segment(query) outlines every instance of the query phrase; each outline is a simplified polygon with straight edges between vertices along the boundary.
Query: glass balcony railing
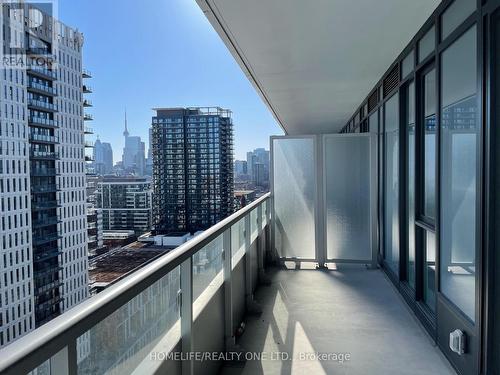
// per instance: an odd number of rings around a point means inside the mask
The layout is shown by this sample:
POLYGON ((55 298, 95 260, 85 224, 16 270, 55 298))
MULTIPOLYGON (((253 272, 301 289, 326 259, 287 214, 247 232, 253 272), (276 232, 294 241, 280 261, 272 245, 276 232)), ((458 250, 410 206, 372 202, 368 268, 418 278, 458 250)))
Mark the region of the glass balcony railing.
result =
MULTIPOLYGON (((97 214, 93 213, 94 214, 87 214, 87 222, 96 222, 97 220, 97 214)), ((87 228, 91 228, 90 226, 87 228)))
POLYGON ((32 108, 46 110, 51 111, 55 111, 57 110, 55 104, 40 100, 32 99, 28 99, 28 106, 32 108))
MULTIPOLYGON (((201 335, 192 336, 195 326, 205 311, 211 311, 223 303, 220 332, 226 336, 226 343, 234 341, 233 318, 241 309, 245 310, 245 298, 240 295, 251 296, 258 275, 263 268, 264 252, 268 238, 269 214, 269 193, 184 244, 149 263, 129 276, 121 279, 101 292, 46 323, 43 327, 27 334, 4 348, 0 357, 0 373, 16 374, 49 368, 51 374, 64 373, 69 367, 74 374, 103 374, 107 373, 128 374, 144 374, 157 373, 163 364, 150 358, 154 354, 175 352, 180 346, 185 355, 194 350, 201 335), (247 291, 239 290, 242 281, 247 287, 247 291)), ((182 367, 191 368, 195 362, 194 358, 182 362, 182 367)))
POLYGON ((40 126, 53 128, 58 127, 57 123, 54 120, 46 118, 35 116, 30 116, 28 120, 30 126, 31 125, 40 126))
POLYGON ((57 79, 57 73, 42 66, 36 65, 32 65, 28 67, 28 73, 34 74, 35 75, 40 76, 43 78, 47 78, 53 80, 57 79))
POLYGON ((39 185, 32 185, 31 188, 31 192, 34 193, 46 193, 55 192, 59 190, 59 188, 57 184, 43 184, 39 185))
POLYGON ((49 217, 45 218, 41 218, 33 220, 32 221, 32 226, 35 227, 43 227, 57 224, 58 222, 59 224, 59 219, 56 217, 49 217))
POLYGON ((85 113, 84 116, 84 120, 87 121, 91 121, 93 120, 93 116, 91 114, 85 113))
MULTIPOLYGON (((58 254, 60 251, 58 248, 57 244, 49 244, 45 245, 38 245, 36 249, 37 253, 45 254, 46 253, 58 254)), ((55 267, 60 267, 58 266, 57 266, 55 267)))
POLYGON ((82 72, 82 77, 85 78, 91 78, 92 76, 91 72, 89 70, 85 69, 83 69, 82 72))
POLYGON ((59 207, 59 202, 58 204, 57 200, 51 200, 49 201, 38 201, 32 202, 31 207, 34 210, 41 210, 55 208, 59 207))
POLYGON ((33 243, 35 246, 40 245, 46 244, 46 243, 58 240, 59 238, 59 236, 57 232, 53 233, 51 233, 38 236, 39 235, 34 235, 33 238, 33 243))
POLYGON ((48 56, 51 54, 47 47, 43 47, 29 46, 26 50, 27 54, 34 55, 44 56, 48 56))
POLYGON ((59 140, 57 136, 48 135, 35 133, 30 133, 29 136, 29 140, 33 142, 53 143, 55 143, 54 144, 59 142, 59 140))
POLYGON ((57 95, 56 89, 53 87, 35 82, 30 80, 29 82, 28 80, 28 89, 30 89, 44 94, 53 95, 51 96, 57 95))
POLYGON ((58 174, 57 170, 54 168, 31 168, 30 170, 30 174, 33 176, 54 176, 58 174))
POLYGON ((30 153, 30 157, 34 159, 52 159, 54 160, 59 159, 59 153, 54 151, 45 151, 35 150, 31 150, 30 153))
POLYGON ((83 85, 82 87, 83 93, 92 93, 92 87, 88 85, 83 85))

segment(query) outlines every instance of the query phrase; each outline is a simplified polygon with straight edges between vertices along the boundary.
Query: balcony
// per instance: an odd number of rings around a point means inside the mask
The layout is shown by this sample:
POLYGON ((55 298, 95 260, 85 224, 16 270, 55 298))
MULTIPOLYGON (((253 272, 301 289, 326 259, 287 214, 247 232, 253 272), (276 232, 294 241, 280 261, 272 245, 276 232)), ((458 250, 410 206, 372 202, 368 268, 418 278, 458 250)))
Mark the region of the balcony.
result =
POLYGON ((46 218, 42 218, 34 220, 32 220, 32 227, 35 228, 39 228, 54 225, 58 224, 61 221, 56 217, 48 217, 46 218))
POLYGON ((52 209, 56 208, 60 206, 57 200, 52 200, 48 201, 35 201, 31 203, 31 206, 32 210, 36 211, 52 209))
POLYGON ((89 127, 85 127, 84 130, 84 134, 91 135, 89 134, 94 134, 93 128, 89 127))
POLYGON ((93 116, 91 114, 85 113, 83 117, 84 120, 87 121, 91 121, 93 120, 93 116))
POLYGON ((59 188, 57 184, 46 184, 34 185, 32 184, 31 188, 31 192, 34 193, 50 193, 59 191, 59 188))
POLYGON ((44 95, 55 96, 57 95, 57 90, 53 87, 29 80, 28 83, 27 89, 31 92, 44 95))
POLYGON ((42 245, 46 244, 50 242, 56 241, 61 237, 57 234, 59 233, 49 233, 51 234, 46 234, 42 236, 38 236, 34 235, 33 240, 33 245, 35 246, 42 245))
POLYGON ((83 85, 82 88, 83 93, 92 93, 92 87, 88 85, 83 85))
POLYGON ((85 69, 83 69, 82 72, 82 78, 92 78, 92 75, 90 71, 85 69))
POLYGON ((36 133, 31 133, 30 132, 29 137, 30 142, 46 144, 55 144, 59 143, 59 140, 57 136, 48 135, 36 133))
POLYGON ((93 107, 92 101, 88 100, 89 99, 84 99, 83 104, 84 107, 93 107))
POLYGON ((0 372, 7 374, 25 373, 49 361, 54 374, 70 368, 69 373, 98 373, 113 372, 124 374, 186 373, 191 374, 232 373, 236 368, 244 374, 303 373, 319 374, 338 373, 396 373, 403 368, 409 373, 434 374, 453 374, 452 370, 407 308, 382 271, 358 265, 338 265, 330 269, 317 270, 314 265, 285 261, 282 267, 271 261, 275 255, 270 249, 270 195, 267 194, 193 239, 112 285, 103 291, 6 347, 0 357, 0 372), (276 357, 233 362, 226 367, 220 358, 201 362, 187 355, 194 352, 242 353, 249 357, 263 352, 276 357), (243 318, 248 323, 243 334, 237 341, 235 336, 243 318), (315 353, 331 353, 332 359, 325 361, 313 357, 315 353), (76 359, 83 345, 89 345, 85 357, 76 359), (126 333, 121 328, 129 318, 132 325, 126 333), (147 320, 139 318, 148 311, 147 320), (310 355, 308 360, 299 355, 310 355))
POLYGON ((35 116, 30 116, 28 120, 29 127, 30 126, 35 126, 49 128, 58 128, 58 127, 57 123, 53 120, 52 119, 35 116))
POLYGON ((55 104, 39 100, 33 99, 28 99, 28 108, 36 110, 54 112, 58 111, 55 104))
POLYGON ((89 213, 89 210, 87 210, 87 229, 92 229, 97 228, 97 226, 98 218, 96 213, 89 213))
MULTIPOLYGON (((41 262, 49 259, 56 258, 61 254, 63 253, 57 249, 57 245, 56 247, 52 246, 52 249, 47 251, 39 251, 39 249, 37 246, 36 253, 34 257, 35 262, 41 262)), ((46 289, 50 289, 50 285, 49 287, 46 289)))
POLYGON ((55 176, 59 174, 57 170, 54 168, 31 168, 30 171, 30 175, 35 176, 43 176, 41 177, 48 176, 55 176))
POLYGON ((55 160, 59 159, 59 153, 54 151, 45 151, 35 150, 31 150, 30 153, 30 158, 33 159, 55 160))
POLYGON ((32 55, 39 56, 47 57, 51 56, 51 52, 50 51, 47 47, 43 47, 29 46, 28 48, 27 46, 26 52, 28 55, 32 55))
POLYGON ((39 78, 51 80, 57 80, 57 74, 55 71, 47 69, 47 68, 42 66, 36 65, 30 65, 27 70, 28 74, 39 77, 39 78))
POLYGON ((84 143, 84 147, 89 148, 94 148, 94 144, 93 143, 89 141, 85 141, 84 143))
POLYGON ((85 155, 85 158, 84 158, 86 162, 93 162, 94 160, 93 156, 87 155, 85 155))

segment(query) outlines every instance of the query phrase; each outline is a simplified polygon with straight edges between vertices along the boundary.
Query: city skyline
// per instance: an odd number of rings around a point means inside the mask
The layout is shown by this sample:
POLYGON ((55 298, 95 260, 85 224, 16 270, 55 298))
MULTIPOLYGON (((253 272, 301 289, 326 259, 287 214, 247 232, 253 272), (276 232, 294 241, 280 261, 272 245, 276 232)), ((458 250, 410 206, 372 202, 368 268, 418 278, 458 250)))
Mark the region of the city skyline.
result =
MULTIPOLYGON (((85 51, 85 67, 92 71, 94 91, 92 98, 94 118, 93 125, 102 142, 111 142, 114 161, 121 160, 124 141, 122 136, 123 126, 123 109, 127 108, 129 133, 141 137, 143 141, 148 139, 150 120, 155 106, 184 107, 209 106, 214 105, 232 109, 235 135, 235 159, 244 159, 247 151, 262 147, 269 149, 269 135, 282 134, 282 130, 232 57, 195 2, 178 0, 146 3, 138 7, 136 2, 125 0, 119 8, 111 2, 72 0, 58 0, 59 17, 69 24, 75 24, 84 35, 86 42, 94 47, 85 51), (179 55, 174 59, 170 59, 170 50, 179 50, 179 55), (111 29, 120 30, 120 39, 115 34, 102 31, 111 29), (129 19, 134 19, 135 28, 125 27, 129 19), (124 60, 138 63, 123 64, 124 60), (145 41, 140 34, 149 35, 145 41), (107 14, 116 14, 111 20, 107 14), (158 44, 170 48, 157 48, 158 44), (149 69, 143 69, 146 63, 149 69), (211 59, 202 58, 209 55, 211 59), (137 28, 142 30, 139 34, 137 28)), ((145 141, 147 154, 149 143, 145 141)))

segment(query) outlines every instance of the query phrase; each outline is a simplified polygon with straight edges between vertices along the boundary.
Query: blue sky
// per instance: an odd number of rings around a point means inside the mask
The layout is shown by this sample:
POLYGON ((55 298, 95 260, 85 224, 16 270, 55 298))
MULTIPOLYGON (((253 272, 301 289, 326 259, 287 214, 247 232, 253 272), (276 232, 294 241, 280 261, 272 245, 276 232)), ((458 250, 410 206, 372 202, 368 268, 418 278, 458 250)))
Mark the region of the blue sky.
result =
POLYGON ((259 147, 269 148, 269 136, 283 132, 201 11, 194 0, 58 0, 58 16, 61 21, 80 30, 86 36, 83 54, 84 67, 92 72, 93 78, 88 81, 95 93, 88 95, 95 106, 89 110, 94 116, 94 121, 90 124, 102 141, 112 143, 115 162, 122 159, 124 112, 126 106, 130 135, 140 135, 148 144, 148 131, 154 107, 201 106, 221 106, 232 110, 235 127, 235 158, 244 158, 246 151, 259 147))

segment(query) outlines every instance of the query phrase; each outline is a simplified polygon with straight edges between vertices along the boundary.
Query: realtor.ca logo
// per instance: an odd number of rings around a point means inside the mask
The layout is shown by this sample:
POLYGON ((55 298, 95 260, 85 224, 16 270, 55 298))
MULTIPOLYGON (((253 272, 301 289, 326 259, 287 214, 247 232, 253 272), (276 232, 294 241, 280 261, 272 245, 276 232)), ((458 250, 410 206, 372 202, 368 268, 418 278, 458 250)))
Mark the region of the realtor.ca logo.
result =
POLYGON ((54 67, 56 62, 54 54, 56 44, 58 39, 56 36, 57 20, 56 13, 57 5, 56 0, 19 0, 15 1, 11 0, 0 0, 1 9, 0 14, 0 22, 4 31, 0 37, 0 56, 1 62, 0 69, 18 69, 54 67))

